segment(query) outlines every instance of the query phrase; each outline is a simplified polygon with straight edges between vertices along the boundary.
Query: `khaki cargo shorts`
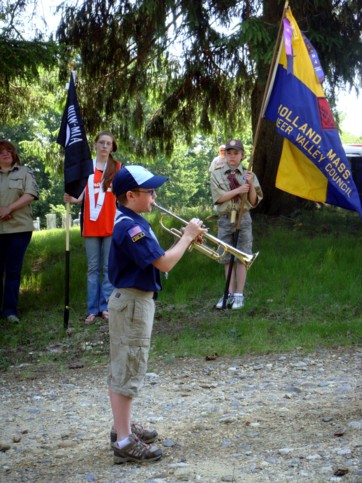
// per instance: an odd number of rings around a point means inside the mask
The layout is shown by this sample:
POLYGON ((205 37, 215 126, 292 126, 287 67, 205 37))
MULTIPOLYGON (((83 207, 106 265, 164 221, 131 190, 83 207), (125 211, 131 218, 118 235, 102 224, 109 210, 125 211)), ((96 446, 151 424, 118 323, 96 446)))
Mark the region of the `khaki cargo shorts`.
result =
POLYGON ((136 396, 143 384, 146 372, 155 310, 155 306, 153 298, 153 292, 145 292, 135 289, 114 289, 108 303, 109 314, 110 360, 108 372, 108 385, 113 392, 132 398, 136 396))
MULTIPOLYGON (((241 222, 237 245, 237 249, 247 254, 252 254, 252 244, 253 240, 252 231, 252 220, 249 212, 244 212, 241 222)), ((220 216, 218 220, 218 238, 223 241, 229 245, 234 246, 233 236, 236 229, 236 224, 230 224, 230 214, 220 216)), ((220 260, 220 263, 225 264, 230 262, 231 255, 228 252, 225 257, 220 260)), ((234 261, 240 263, 236 257, 234 261)))

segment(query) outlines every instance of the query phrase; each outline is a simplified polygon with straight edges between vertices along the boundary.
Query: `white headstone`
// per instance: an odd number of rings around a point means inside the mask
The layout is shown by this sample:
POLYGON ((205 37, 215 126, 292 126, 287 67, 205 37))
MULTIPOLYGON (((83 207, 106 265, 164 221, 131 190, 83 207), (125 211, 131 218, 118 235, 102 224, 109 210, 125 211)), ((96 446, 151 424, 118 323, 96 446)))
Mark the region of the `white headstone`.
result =
POLYGON ((33 224, 34 230, 38 231, 39 229, 40 231, 40 220, 38 216, 36 219, 37 220, 33 220, 33 224))
POLYGON ((48 229, 52 229, 56 228, 56 214, 46 214, 47 228, 48 229))

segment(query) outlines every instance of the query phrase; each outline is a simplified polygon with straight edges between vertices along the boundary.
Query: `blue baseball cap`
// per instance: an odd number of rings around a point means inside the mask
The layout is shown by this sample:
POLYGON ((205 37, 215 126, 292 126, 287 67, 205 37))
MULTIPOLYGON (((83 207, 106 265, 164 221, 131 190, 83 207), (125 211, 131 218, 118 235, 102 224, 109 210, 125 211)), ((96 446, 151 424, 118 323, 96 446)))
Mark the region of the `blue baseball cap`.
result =
POLYGON ((150 188, 155 189, 159 187, 169 179, 166 177, 155 175, 141 165, 131 165, 129 166, 123 166, 117 173, 112 182, 112 190, 115 195, 118 196, 132 190, 139 188, 150 188))

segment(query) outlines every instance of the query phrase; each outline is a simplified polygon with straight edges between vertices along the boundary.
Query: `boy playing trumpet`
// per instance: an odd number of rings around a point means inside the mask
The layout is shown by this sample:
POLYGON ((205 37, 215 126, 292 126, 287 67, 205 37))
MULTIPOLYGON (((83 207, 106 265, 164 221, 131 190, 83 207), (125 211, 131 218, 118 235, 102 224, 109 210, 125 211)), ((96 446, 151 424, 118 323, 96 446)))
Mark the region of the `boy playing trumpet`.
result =
POLYGON ((110 361, 108 379, 109 394, 113 416, 113 425, 111 433, 111 442, 116 464, 129 461, 144 462, 157 460, 162 457, 162 450, 152 445, 145 444, 157 438, 157 432, 145 430, 140 426, 131 424, 132 399, 137 396, 143 383, 146 372, 155 308, 154 299, 161 286, 160 272, 169 272, 181 258, 194 239, 206 232, 202 225, 202 221, 195 218, 188 223, 179 241, 166 252, 162 249, 148 221, 139 214, 151 211, 156 197, 155 189, 161 186, 168 178, 155 175, 141 166, 134 165, 122 168, 116 175, 111 186, 117 199, 117 212, 112 239, 109 262, 109 279, 115 288, 109 300, 110 361))

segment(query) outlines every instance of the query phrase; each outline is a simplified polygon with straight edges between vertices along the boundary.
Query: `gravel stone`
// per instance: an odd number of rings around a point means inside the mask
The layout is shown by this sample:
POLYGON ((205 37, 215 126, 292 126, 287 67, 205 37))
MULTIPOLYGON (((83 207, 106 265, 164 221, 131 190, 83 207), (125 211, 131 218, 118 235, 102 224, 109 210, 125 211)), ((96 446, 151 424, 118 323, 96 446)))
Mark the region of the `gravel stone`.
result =
POLYGON ((94 482, 109 483, 173 483, 184 481, 209 483, 232 482, 240 483, 289 482, 315 483, 341 481, 336 472, 343 471, 343 482, 360 483, 362 454, 361 437, 361 363, 362 349, 356 348, 324 350, 305 356, 299 350, 286 354, 248 355, 237 358, 217 357, 213 360, 183 358, 174 362, 157 359, 150 362, 150 370, 139 398, 134 401, 134 420, 148 427, 157 429, 160 439, 154 443, 163 448, 164 457, 159 461, 146 465, 131 464, 113 465, 113 456, 109 446, 111 415, 106 383, 107 366, 73 367, 67 370, 30 364, 13 367, 3 374, 0 392, 0 481, 21 483, 26 482, 47 483, 51 482, 72 483, 94 482))

